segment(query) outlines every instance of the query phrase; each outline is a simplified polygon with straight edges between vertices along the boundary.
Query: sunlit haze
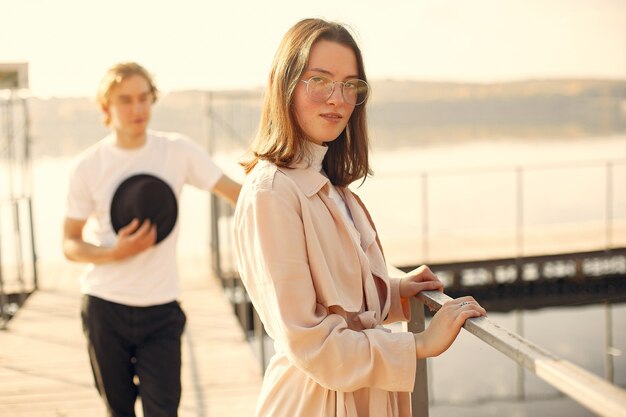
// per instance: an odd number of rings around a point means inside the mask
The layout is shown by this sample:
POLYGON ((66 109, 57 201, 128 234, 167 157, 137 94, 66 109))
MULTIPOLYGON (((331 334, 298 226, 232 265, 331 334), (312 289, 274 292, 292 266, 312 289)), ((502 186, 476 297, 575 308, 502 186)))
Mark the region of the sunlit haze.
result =
POLYGON ((105 69, 118 61, 131 60, 139 62, 155 75, 159 85, 164 92, 187 89, 237 89, 263 86, 275 51, 284 32, 302 17, 320 17, 343 22, 353 27, 363 52, 369 78, 490 82, 542 78, 626 78, 626 53, 623 46, 626 35, 626 2, 619 0, 582 1, 578 0, 514 0, 510 1, 484 0, 465 2, 447 0, 333 1, 298 2, 281 0, 219 2, 184 0, 169 2, 111 0, 107 2, 92 2, 80 0, 25 0, 4 2, 0 27, 0 62, 29 62, 30 93, 36 96, 93 96, 97 84, 105 69))

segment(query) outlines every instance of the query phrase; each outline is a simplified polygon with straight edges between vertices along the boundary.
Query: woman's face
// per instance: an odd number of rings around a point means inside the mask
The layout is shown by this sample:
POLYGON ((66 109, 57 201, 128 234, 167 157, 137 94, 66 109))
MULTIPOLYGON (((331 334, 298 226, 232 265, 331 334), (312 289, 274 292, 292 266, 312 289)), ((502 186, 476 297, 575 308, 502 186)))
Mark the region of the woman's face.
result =
POLYGON ((324 102, 313 101, 307 94, 307 84, 301 80, 307 80, 314 76, 322 76, 334 81, 344 81, 351 79, 359 78, 356 56, 351 48, 335 42, 323 40, 319 40, 311 47, 307 67, 296 87, 294 98, 294 107, 297 121, 300 127, 304 132, 308 140, 320 145, 335 140, 345 128, 353 111, 355 106, 345 102, 342 95, 342 86, 339 82, 334 85, 334 90, 330 97, 324 102))

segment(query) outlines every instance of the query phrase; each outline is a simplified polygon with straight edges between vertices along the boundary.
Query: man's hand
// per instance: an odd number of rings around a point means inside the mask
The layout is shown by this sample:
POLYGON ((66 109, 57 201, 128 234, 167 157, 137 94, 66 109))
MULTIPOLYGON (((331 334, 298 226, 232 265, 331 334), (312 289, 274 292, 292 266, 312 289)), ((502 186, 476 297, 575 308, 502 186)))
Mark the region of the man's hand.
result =
POLYGON ((116 261, 135 255, 155 245, 157 236, 156 227, 147 220, 140 224, 139 220, 135 219, 123 228, 119 230, 117 244, 112 247, 103 247, 94 245, 83 240, 82 231, 86 223, 86 220, 81 220, 66 218, 64 224, 63 250, 65 255, 68 259, 73 261, 100 264, 116 261))
POLYGON ((116 259, 123 259, 127 257, 135 255, 155 245, 157 237, 156 225, 151 223, 149 219, 144 220, 140 225, 139 220, 135 218, 127 225, 121 228, 118 233, 118 241, 113 249, 114 255, 116 259))

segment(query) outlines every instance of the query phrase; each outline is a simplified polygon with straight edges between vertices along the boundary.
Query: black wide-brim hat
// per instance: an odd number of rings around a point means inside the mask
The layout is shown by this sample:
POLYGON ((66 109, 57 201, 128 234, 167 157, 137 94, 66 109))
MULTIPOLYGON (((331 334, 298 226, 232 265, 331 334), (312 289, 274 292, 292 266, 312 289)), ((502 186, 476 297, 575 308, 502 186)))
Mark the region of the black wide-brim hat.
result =
POLYGON ((146 174, 138 174, 128 178, 120 184, 114 194, 111 205, 110 214, 112 226, 116 233, 123 227, 128 225, 135 217, 141 222, 148 218, 151 223, 156 225, 157 231, 157 244, 166 238, 173 229, 176 223, 178 210, 176 197, 170 186, 162 180, 152 175, 146 174))

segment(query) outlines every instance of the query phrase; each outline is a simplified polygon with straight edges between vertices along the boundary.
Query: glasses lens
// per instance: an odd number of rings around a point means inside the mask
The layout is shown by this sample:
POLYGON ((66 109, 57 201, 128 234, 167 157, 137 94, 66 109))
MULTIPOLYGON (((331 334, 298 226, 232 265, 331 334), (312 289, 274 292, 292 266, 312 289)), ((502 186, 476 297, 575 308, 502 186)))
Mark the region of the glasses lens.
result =
POLYGON ((332 93, 333 85, 332 81, 324 77, 315 76, 309 79, 307 83, 307 91, 311 99, 317 102, 325 102, 329 98, 332 93))
POLYGON ((361 104, 365 101, 367 97, 369 92, 369 88, 368 84, 364 81, 359 79, 353 79, 347 81, 343 83, 343 96, 345 101, 353 105, 357 105, 361 104))

